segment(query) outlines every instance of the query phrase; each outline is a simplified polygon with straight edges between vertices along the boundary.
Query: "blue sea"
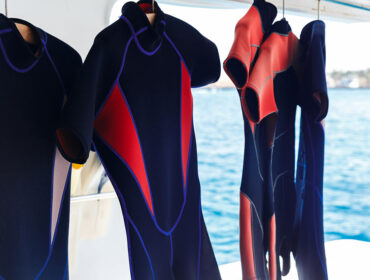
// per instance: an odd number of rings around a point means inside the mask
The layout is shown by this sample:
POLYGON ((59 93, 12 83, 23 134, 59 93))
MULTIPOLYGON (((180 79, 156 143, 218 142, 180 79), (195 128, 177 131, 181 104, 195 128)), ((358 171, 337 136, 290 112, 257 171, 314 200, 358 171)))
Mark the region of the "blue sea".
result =
MULTIPOLYGON (((244 148, 244 141, 243 122, 239 99, 235 89, 198 89, 193 91, 194 97, 194 119, 198 150, 199 172, 202 188, 202 205, 206 223, 218 262, 222 264, 239 261, 239 230, 238 226, 239 208, 239 190, 241 179, 244 148)), ((324 190, 324 224, 326 241, 341 239, 353 239, 365 241, 370 241, 370 89, 333 89, 329 91, 330 105, 329 113, 326 122, 326 144, 324 190)))

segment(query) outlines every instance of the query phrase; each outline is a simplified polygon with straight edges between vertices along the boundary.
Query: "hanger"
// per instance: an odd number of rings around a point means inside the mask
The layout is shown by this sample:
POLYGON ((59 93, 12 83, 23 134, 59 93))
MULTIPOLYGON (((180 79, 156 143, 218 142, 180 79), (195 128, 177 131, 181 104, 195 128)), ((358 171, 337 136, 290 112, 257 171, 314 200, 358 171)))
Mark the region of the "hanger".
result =
POLYGON ((4 1, 5 9, 5 15, 7 18, 8 14, 8 9, 7 0, 4 1))
POLYGON ((285 19, 285 0, 283 0, 283 19, 285 19))
POLYGON ((151 13, 148 13, 146 14, 149 21, 152 26, 155 20, 156 15, 155 8, 155 0, 152 0, 152 8, 151 13))
POLYGON ((320 20, 320 0, 318 0, 318 10, 317 19, 320 20))

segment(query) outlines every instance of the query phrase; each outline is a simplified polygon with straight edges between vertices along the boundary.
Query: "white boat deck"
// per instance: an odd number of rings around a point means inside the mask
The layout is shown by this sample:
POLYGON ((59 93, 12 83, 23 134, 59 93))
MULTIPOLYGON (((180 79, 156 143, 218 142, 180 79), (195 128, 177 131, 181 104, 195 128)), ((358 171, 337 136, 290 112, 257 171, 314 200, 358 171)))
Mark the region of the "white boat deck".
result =
MULTIPOLYGON (((329 279, 334 280, 361 280, 370 279, 368 271, 370 262, 370 243, 352 240, 339 240, 326 243, 326 250, 329 279)), ((220 267, 223 280, 241 280, 242 278, 241 274, 240 263, 231 263, 220 267)), ((283 278, 285 280, 298 280, 298 277, 295 268, 294 260, 292 258, 291 271, 288 276, 283 278)))
MULTIPOLYGON (((70 280, 82 280, 86 279, 97 280, 131 280, 130 276, 127 249, 127 244, 123 220, 118 200, 113 192, 104 194, 72 198, 71 211, 70 238, 69 258, 70 256, 70 280)), ((370 242, 364 242, 352 240, 339 240, 326 243, 326 249, 329 278, 331 280, 365 280, 370 279, 368 271, 370 263, 370 242)), ((221 265, 220 268, 223 280, 242 280, 240 263, 232 263, 225 265, 221 265)), ((298 280, 295 268, 294 262, 292 259, 291 268, 291 273, 283 280, 298 280)))

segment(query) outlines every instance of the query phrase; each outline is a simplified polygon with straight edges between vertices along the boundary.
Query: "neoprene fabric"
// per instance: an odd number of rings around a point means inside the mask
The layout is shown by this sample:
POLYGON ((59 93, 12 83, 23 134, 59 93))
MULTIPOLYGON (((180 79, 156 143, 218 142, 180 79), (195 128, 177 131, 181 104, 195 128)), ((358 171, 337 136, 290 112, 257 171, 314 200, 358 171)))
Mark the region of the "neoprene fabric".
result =
POLYGON ((0 144, 1 161, 0 166, 0 280, 53 279, 68 279, 68 240, 70 177, 70 163, 63 158, 57 147, 56 131, 58 127, 63 104, 82 64, 80 56, 70 47, 56 38, 27 22, 17 19, 9 19, 0 14, 0 127, 1 131, 0 144), (39 38, 37 48, 29 46, 23 39, 14 22, 28 25, 39 38), (33 55, 38 48, 38 56, 33 55))
POLYGON ((156 18, 152 27, 144 12, 152 1, 140 1, 139 3, 129 2, 122 7, 122 17, 98 34, 84 64, 79 82, 73 91, 76 98, 66 105, 66 112, 68 116, 78 115, 77 121, 65 118, 65 127, 71 127, 84 139, 88 139, 93 132, 93 144, 114 186, 122 207, 126 227, 132 279, 140 280, 157 279, 220 279, 218 268, 202 215, 197 164, 197 156, 192 114, 193 109, 191 87, 201 87, 218 80, 220 73, 220 62, 216 46, 188 24, 162 12, 156 3, 156 18))

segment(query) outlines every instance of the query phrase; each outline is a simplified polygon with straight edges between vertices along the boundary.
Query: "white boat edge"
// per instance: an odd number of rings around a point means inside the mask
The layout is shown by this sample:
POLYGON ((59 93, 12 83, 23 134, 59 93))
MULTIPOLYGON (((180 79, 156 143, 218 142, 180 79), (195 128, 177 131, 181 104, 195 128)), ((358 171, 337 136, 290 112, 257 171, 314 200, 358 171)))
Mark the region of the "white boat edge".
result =
MULTIPOLYGON (((369 279, 368 269, 370 257, 370 242, 366 242, 354 240, 338 240, 325 243, 328 269, 328 278, 332 280, 365 279, 369 279)), ((223 280, 241 280, 242 278, 240 261, 235 263, 226 264, 220 266, 221 275, 223 280)), ((284 280, 298 280, 297 273, 295 267, 294 259, 292 257, 291 270, 287 277, 283 277, 284 280)))

